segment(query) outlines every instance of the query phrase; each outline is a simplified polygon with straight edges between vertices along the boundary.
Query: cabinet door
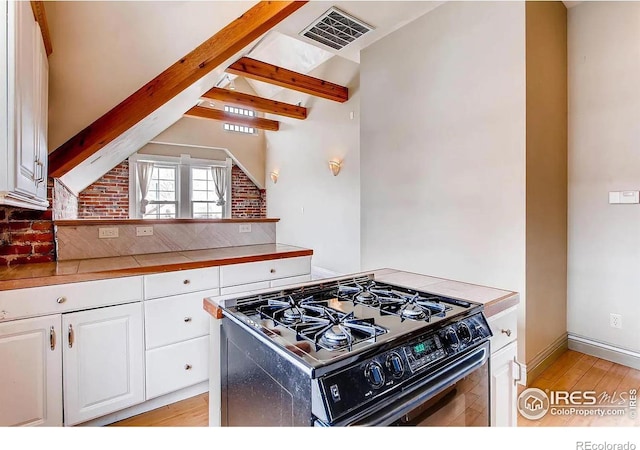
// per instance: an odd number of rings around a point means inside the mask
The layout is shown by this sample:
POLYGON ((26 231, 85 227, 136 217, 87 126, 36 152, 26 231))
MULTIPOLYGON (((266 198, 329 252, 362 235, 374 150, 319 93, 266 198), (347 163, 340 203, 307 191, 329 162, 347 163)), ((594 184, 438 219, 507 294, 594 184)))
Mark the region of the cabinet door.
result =
POLYGON ((0 408, 0 426, 62 426, 62 364, 61 345, 59 341, 61 322, 60 314, 42 317, 8 322, 0 324, 0 408))
POLYGON ((517 356, 517 342, 513 342, 491 355, 490 362, 491 396, 491 426, 516 426, 517 422, 517 390, 515 384, 515 360, 517 356))
POLYGON ((37 86, 37 66, 39 62, 37 48, 36 33, 39 31, 29 2, 15 2, 16 20, 15 25, 16 41, 15 110, 16 120, 15 124, 16 168, 16 190, 27 195, 35 195, 37 187, 36 179, 40 176, 36 173, 42 168, 37 167, 36 160, 37 151, 36 144, 36 137, 37 115, 39 116, 36 86, 37 86))
POLYGON ((36 198, 46 201, 47 195, 48 130, 48 60, 44 44, 39 25, 36 23, 36 35, 35 39, 37 43, 36 48, 37 67, 36 90, 37 108, 36 117, 37 121, 35 130, 36 148, 35 162, 36 176, 36 198))
POLYGON ((144 400, 144 352, 142 310, 142 303, 127 304, 72 313, 63 315, 64 344, 63 345, 65 425, 74 425, 139 403, 144 400))

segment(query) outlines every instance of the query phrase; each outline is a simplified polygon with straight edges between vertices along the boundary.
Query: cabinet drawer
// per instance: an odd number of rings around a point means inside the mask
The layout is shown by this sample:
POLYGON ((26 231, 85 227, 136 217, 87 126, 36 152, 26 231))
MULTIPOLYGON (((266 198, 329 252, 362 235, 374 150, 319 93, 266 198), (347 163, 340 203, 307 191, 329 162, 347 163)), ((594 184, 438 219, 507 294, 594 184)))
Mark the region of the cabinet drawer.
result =
POLYGON ((284 278, 273 280, 269 283, 271 283, 270 287, 277 287, 291 285, 300 284, 308 282, 311 280, 311 276, 310 274, 304 275, 293 277, 284 278))
POLYGON ((265 289, 271 287, 270 282, 268 281, 263 281, 259 282, 226 287, 222 287, 220 291, 221 295, 234 294, 239 293, 243 293, 256 290, 265 289))
POLYGON ((144 285, 145 299, 165 297, 178 294, 182 294, 204 290, 213 289, 219 287, 219 267, 207 267, 207 268, 178 271, 156 274, 144 275, 144 285))
POLYGON ((209 335, 191 340, 147 351, 146 356, 146 400, 208 380, 208 365, 209 335))
POLYGON ((269 281, 280 278, 291 277, 309 274, 311 270, 311 257, 306 256, 304 257, 298 257, 239 264, 224 266, 220 267, 220 278, 222 287, 232 286, 257 282, 262 281, 269 281))
POLYGON ((142 300, 142 277, 138 276, 74 283, 64 284, 6 291, 0 291, 0 321, 26 317, 60 313, 133 302, 142 300))
POLYGON ((493 334, 491 341, 491 351, 493 353, 517 339, 517 310, 516 306, 488 318, 487 320, 493 334))
POLYGON ((203 308, 203 298, 220 295, 218 289, 198 292, 148 301, 144 302, 145 321, 146 350, 191 339, 209 334, 209 315, 203 308))

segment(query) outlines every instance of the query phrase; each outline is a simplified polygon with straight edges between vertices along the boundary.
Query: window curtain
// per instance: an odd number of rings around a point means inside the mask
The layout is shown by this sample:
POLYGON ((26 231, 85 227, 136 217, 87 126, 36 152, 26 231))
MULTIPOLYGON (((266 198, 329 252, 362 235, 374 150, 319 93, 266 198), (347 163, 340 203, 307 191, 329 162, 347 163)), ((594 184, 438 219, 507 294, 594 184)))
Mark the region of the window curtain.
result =
POLYGON ((146 199, 150 185, 152 177, 153 168, 154 164, 151 162, 146 162, 138 161, 136 165, 138 177, 137 178, 139 188, 141 193, 140 212, 141 217, 146 211, 146 207, 149 203, 147 199, 146 199))
POLYGON ((211 167, 211 171, 215 189, 216 194, 218 198, 216 205, 221 206, 225 206, 225 197, 227 185, 227 171, 226 167, 211 167))

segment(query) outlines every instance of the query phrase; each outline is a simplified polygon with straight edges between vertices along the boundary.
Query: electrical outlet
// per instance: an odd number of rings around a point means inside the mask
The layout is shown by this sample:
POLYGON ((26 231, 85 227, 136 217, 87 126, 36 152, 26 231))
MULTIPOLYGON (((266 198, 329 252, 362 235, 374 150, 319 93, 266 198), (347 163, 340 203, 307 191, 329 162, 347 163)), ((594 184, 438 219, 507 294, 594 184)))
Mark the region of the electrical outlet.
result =
POLYGON ((153 234, 153 227, 151 226, 146 226, 144 227, 136 227, 136 236, 152 236, 153 234))
POLYGON ((99 237, 100 239, 111 238, 118 238, 119 235, 118 228, 99 228, 99 237))
POLYGON ((614 328, 622 328, 622 316, 618 314, 615 314, 611 313, 610 316, 610 326, 614 328))
POLYGON ((251 231, 251 224, 240 224, 239 227, 239 232, 242 233, 250 233, 251 231))

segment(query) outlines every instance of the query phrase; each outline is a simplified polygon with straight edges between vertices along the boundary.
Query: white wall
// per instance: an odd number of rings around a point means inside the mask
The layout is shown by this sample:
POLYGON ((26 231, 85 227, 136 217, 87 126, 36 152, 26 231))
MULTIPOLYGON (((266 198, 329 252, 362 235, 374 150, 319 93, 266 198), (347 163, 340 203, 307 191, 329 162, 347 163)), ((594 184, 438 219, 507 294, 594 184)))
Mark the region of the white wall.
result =
POLYGON ((306 120, 299 120, 277 117, 282 122, 279 132, 266 132, 267 146, 266 173, 277 170, 280 176, 277 183, 273 184, 267 174, 267 216, 281 218, 277 226, 278 242, 312 248, 314 252, 313 265, 342 274, 360 270, 360 176, 359 108, 358 65, 339 57, 334 57, 313 71, 309 75, 347 86, 350 98, 346 103, 339 103, 290 91, 281 92, 276 100, 292 103, 301 102, 310 109, 306 120), (340 175, 334 177, 329 170, 328 161, 334 158, 344 161, 340 175), (350 119, 350 112, 354 112, 354 119, 350 119))
POLYGON ((47 18, 52 40, 53 52, 49 58, 50 75, 49 98, 49 150, 54 150, 203 42, 251 7, 255 1, 78 1, 45 2, 47 18))
POLYGON ((568 268, 568 328, 570 333, 630 350, 640 351, 640 205, 608 205, 608 190, 640 190, 640 2, 585 2, 569 10, 568 18, 569 80, 569 241, 568 268), (622 330, 609 327, 609 313, 622 314, 622 330))
MULTIPOLYGON (((523 2, 450 2, 441 6, 367 48, 361 55, 361 212, 362 265, 364 270, 385 266, 518 291, 524 303, 525 273, 525 10, 523 2)), ((524 331, 519 336, 520 353, 524 353, 524 331)), ((524 307, 520 307, 520 328, 524 323, 524 307)))

